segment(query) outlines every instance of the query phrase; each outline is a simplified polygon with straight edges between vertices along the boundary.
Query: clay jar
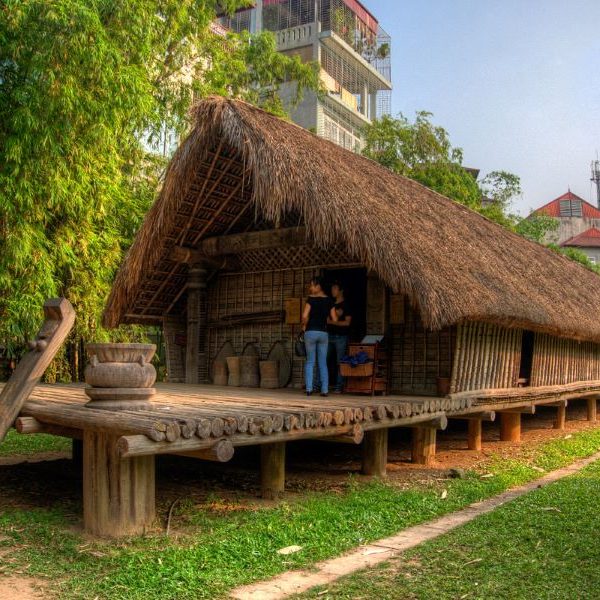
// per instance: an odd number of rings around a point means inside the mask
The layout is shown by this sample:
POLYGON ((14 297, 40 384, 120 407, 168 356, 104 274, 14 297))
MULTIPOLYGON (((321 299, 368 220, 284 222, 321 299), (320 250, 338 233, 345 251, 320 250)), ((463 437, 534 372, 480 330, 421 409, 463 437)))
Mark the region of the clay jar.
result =
POLYGON ((143 408, 148 406, 147 402, 155 393, 154 385, 156 378, 156 371, 150 361, 156 350, 156 346, 152 344, 127 344, 110 343, 106 344, 87 344, 87 351, 90 357, 90 362, 84 370, 85 381, 90 387, 86 388, 85 392, 92 401, 88 403, 88 407, 107 408, 143 408))
POLYGON ((97 356, 93 355, 85 370, 84 374, 86 383, 94 387, 109 388, 147 388, 152 387, 156 379, 156 370, 152 364, 145 362, 141 357, 138 362, 129 363, 109 362, 99 362, 97 356))

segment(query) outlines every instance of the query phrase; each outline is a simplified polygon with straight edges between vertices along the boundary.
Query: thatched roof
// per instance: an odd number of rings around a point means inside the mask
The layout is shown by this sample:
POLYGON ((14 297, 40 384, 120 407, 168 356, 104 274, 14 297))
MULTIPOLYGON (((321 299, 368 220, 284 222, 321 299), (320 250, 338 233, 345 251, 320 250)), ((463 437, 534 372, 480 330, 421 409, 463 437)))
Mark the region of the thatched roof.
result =
POLYGON ((192 113, 193 128, 172 159, 160 195, 147 216, 116 279, 105 313, 105 325, 115 326, 123 322, 158 322, 181 296, 185 281, 185 267, 170 261, 170 251, 175 244, 192 245, 207 237, 248 229, 256 220, 279 224, 291 213, 305 222, 310 241, 322 247, 340 243, 395 290, 406 293, 420 309, 424 323, 433 329, 468 320, 479 320, 542 331, 567 337, 600 341, 600 301, 598 276, 572 261, 508 231, 476 213, 408 179, 396 175, 372 161, 345 150, 302 129, 240 101, 212 98, 197 103, 192 113))

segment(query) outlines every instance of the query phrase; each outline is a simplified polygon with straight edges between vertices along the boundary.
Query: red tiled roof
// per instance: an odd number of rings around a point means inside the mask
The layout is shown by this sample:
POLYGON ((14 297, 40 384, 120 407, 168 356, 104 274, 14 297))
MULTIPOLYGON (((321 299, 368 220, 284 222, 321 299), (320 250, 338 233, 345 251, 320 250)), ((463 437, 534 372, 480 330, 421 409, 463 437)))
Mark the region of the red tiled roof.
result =
POLYGON ((596 228, 591 228, 567 240, 560 244, 561 246, 588 247, 600 247, 600 230, 596 228))
POLYGON ((534 213, 539 213, 554 217, 560 217, 560 202, 566 200, 577 200, 581 202, 582 208, 582 216, 588 218, 596 218, 600 219, 600 210, 580 197, 570 191, 535 210, 534 213))

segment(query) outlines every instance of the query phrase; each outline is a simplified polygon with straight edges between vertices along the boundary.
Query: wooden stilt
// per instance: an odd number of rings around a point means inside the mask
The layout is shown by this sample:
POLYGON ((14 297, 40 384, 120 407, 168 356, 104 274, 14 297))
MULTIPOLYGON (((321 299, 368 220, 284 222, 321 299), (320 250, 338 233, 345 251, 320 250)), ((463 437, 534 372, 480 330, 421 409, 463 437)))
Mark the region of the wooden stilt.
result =
POLYGON ((418 464, 429 465, 434 461, 436 448, 436 429, 428 427, 413 427, 412 454, 412 462, 418 464))
POLYGON ((587 398, 587 417, 588 421, 593 422, 597 421, 597 400, 594 396, 594 398, 587 398))
POLYGON ((564 403, 563 403, 557 407, 557 415, 556 419, 554 423, 554 429, 563 430, 565 429, 566 417, 566 407, 564 403))
POLYGON ((468 419, 468 450, 481 451, 482 447, 482 419, 468 419))
POLYGON ((386 476, 388 447, 388 428, 383 428, 365 432, 363 449, 362 466, 362 474, 381 477, 386 476))
POLYGON ((101 433, 85 431, 83 443, 83 497, 84 529, 89 533, 100 536, 113 537, 141 534, 151 525, 155 517, 155 456, 146 456, 122 459, 117 452, 116 442, 119 436, 101 433))
POLYGON ((285 482, 285 442, 279 442, 277 443, 261 445, 261 489, 262 497, 266 499, 274 499, 284 492, 285 482))
POLYGON ((521 414, 516 412, 502 412, 500 418, 500 441, 507 441, 516 442, 521 440, 521 414))

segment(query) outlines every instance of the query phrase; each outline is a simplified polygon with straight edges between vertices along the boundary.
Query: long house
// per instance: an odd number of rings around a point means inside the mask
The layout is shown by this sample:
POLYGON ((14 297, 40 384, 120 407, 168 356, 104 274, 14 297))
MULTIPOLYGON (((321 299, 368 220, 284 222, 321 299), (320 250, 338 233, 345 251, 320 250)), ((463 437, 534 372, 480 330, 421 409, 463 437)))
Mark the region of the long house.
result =
MULTIPOLYGON (((241 101, 210 98, 195 106, 193 128, 172 159, 160 196, 149 213, 117 277, 104 315, 107 327, 131 323, 163 325, 167 346, 168 376, 173 382, 210 383, 212 363, 226 341, 240 354, 248 343, 256 344, 263 356, 275 341, 285 345, 290 355, 298 326, 289 309, 305 295, 305 284, 315 273, 350 281, 361 334, 384 335, 390 356, 389 391, 394 394, 439 395, 439 379, 450 379, 450 393, 504 390, 532 394, 539 388, 600 381, 600 304, 597 275, 574 262, 505 229, 478 214, 414 182, 241 101)), ((296 358, 289 386, 302 387, 302 360, 296 358)))

